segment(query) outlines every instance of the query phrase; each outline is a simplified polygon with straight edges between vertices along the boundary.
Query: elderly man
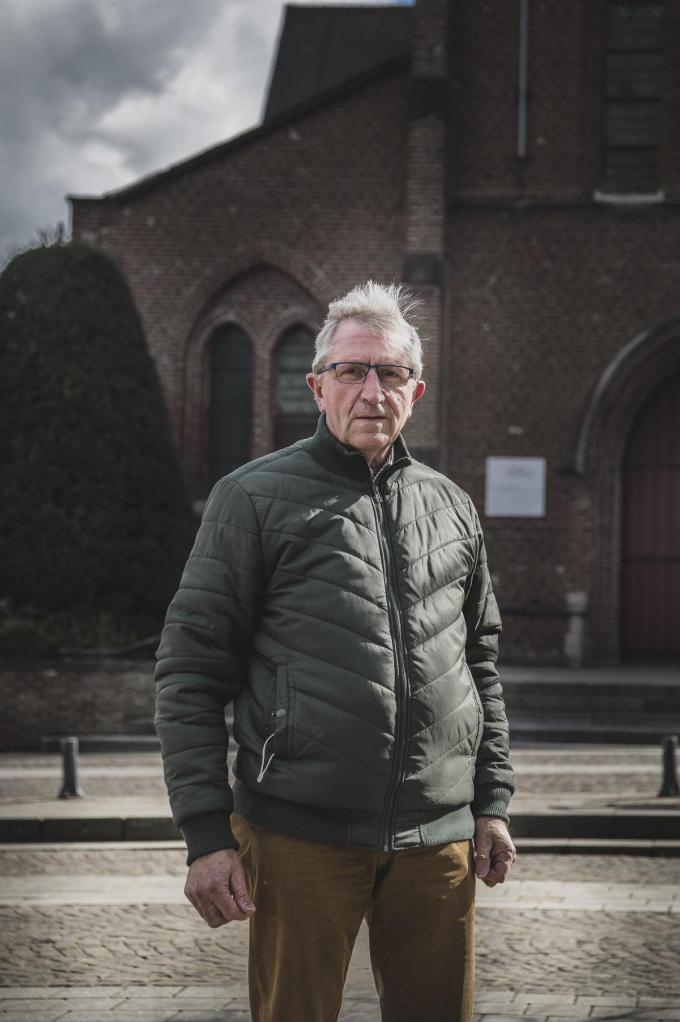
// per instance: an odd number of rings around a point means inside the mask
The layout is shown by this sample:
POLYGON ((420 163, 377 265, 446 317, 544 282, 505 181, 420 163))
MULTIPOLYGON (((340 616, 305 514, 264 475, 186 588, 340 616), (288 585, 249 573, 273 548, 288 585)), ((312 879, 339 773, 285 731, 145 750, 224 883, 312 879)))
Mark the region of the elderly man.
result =
POLYGON ((254 1022, 324 1022, 337 1018, 352 947, 363 918, 369 926, 371 961, 384 1022, 452 1022, 471 1018, 474 982, 474 872, 490 886, 504 881, 516 854, 505 823, 512 786, 506 714, 495 664, 500 620, 491 587, 480 523, 469 497, 449 479, 412 458, 400 433, 424 393, 421 346, 402 289, 368 282, 330 305, 308 381, 321 414, 316 435, 244 466, 216 483, 177 593, 169 609, 158 655, 156 716, 173 816, 188 845, 187 897, 210 927, 250 918, 249 989, 254 1022), (237 750, 233 796, 228 784, 225 706, 233 701, 237 750))

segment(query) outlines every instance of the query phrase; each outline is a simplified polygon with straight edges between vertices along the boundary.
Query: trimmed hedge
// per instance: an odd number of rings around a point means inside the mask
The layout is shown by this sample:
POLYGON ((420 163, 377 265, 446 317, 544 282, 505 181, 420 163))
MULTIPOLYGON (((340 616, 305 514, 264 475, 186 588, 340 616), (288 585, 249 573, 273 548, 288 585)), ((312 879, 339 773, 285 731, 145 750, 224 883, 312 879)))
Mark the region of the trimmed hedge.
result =
POLYGON ((0 276, 0 568, 0 653, 20 655, 48 655, 63 647, 123 644, 158 630, 180 575, 194 529, 159 383, 130 293, 120 271, 109 257, 81 242, 29 250, 15 257, 0 276))

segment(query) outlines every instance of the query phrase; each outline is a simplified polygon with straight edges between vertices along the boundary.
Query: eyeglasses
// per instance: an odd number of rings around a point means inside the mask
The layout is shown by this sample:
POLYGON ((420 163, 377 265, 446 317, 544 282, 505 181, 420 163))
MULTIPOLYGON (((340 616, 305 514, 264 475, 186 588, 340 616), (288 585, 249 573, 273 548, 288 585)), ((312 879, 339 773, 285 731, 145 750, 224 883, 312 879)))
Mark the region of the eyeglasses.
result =
POLYGON ((415 374, 414 368, 399 365, 387 364, 370 364, 355 362, 337 362, 328 365, 316 375, 320 375, 332 370, 337 381, 344 384, 357 384, 365 381, 371 368, 375 369, 382 388, 387 389, 395 388, 405 385, 415 374))

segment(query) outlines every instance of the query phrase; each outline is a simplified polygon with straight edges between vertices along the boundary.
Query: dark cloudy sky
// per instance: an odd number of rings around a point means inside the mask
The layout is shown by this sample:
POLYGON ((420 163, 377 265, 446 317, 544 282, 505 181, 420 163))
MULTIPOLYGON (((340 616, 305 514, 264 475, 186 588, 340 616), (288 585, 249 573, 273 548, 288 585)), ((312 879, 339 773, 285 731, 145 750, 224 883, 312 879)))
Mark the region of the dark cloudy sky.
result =
MULTIPOLYGON (((27 244, 39 229, 69 222, 65 193, 102 194, 258 124, 283 6, 282 0, 0 0, 0 265, 14 247, 27 244)), ((376 4, 383 0, 354 0, 376 4)))

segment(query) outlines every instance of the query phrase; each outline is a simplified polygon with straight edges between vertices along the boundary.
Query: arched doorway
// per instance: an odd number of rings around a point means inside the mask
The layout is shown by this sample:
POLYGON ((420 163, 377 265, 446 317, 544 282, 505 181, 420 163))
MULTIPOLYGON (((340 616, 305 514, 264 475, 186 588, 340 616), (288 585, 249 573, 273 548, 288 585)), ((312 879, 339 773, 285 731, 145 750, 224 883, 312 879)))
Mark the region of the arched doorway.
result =
POLYGON ((276 412, 275 433, 275 448, 280 449, 314 433, 317 425, 318 415, 312 394, 305 381, 306 374, 310 371, 314 356, 314 336, 306 326, 295 325, 284 332, 278 344, 276 366, 275 403, 276 412))
POLYGON ((209 341, 208 465, 209 482, 212 486, 218 479, 248 461, 250 456, 252 413, 252 345, 247 333, 240 327, 234 324, 221 324, 213 331, 209 341))
POLYGON ((630 430, 624 462, 623 483, 622 627, 622 654, 628 659, 670 659, 680 657, 680 372, 676 372, 654 391, 641 407, 630 430))

